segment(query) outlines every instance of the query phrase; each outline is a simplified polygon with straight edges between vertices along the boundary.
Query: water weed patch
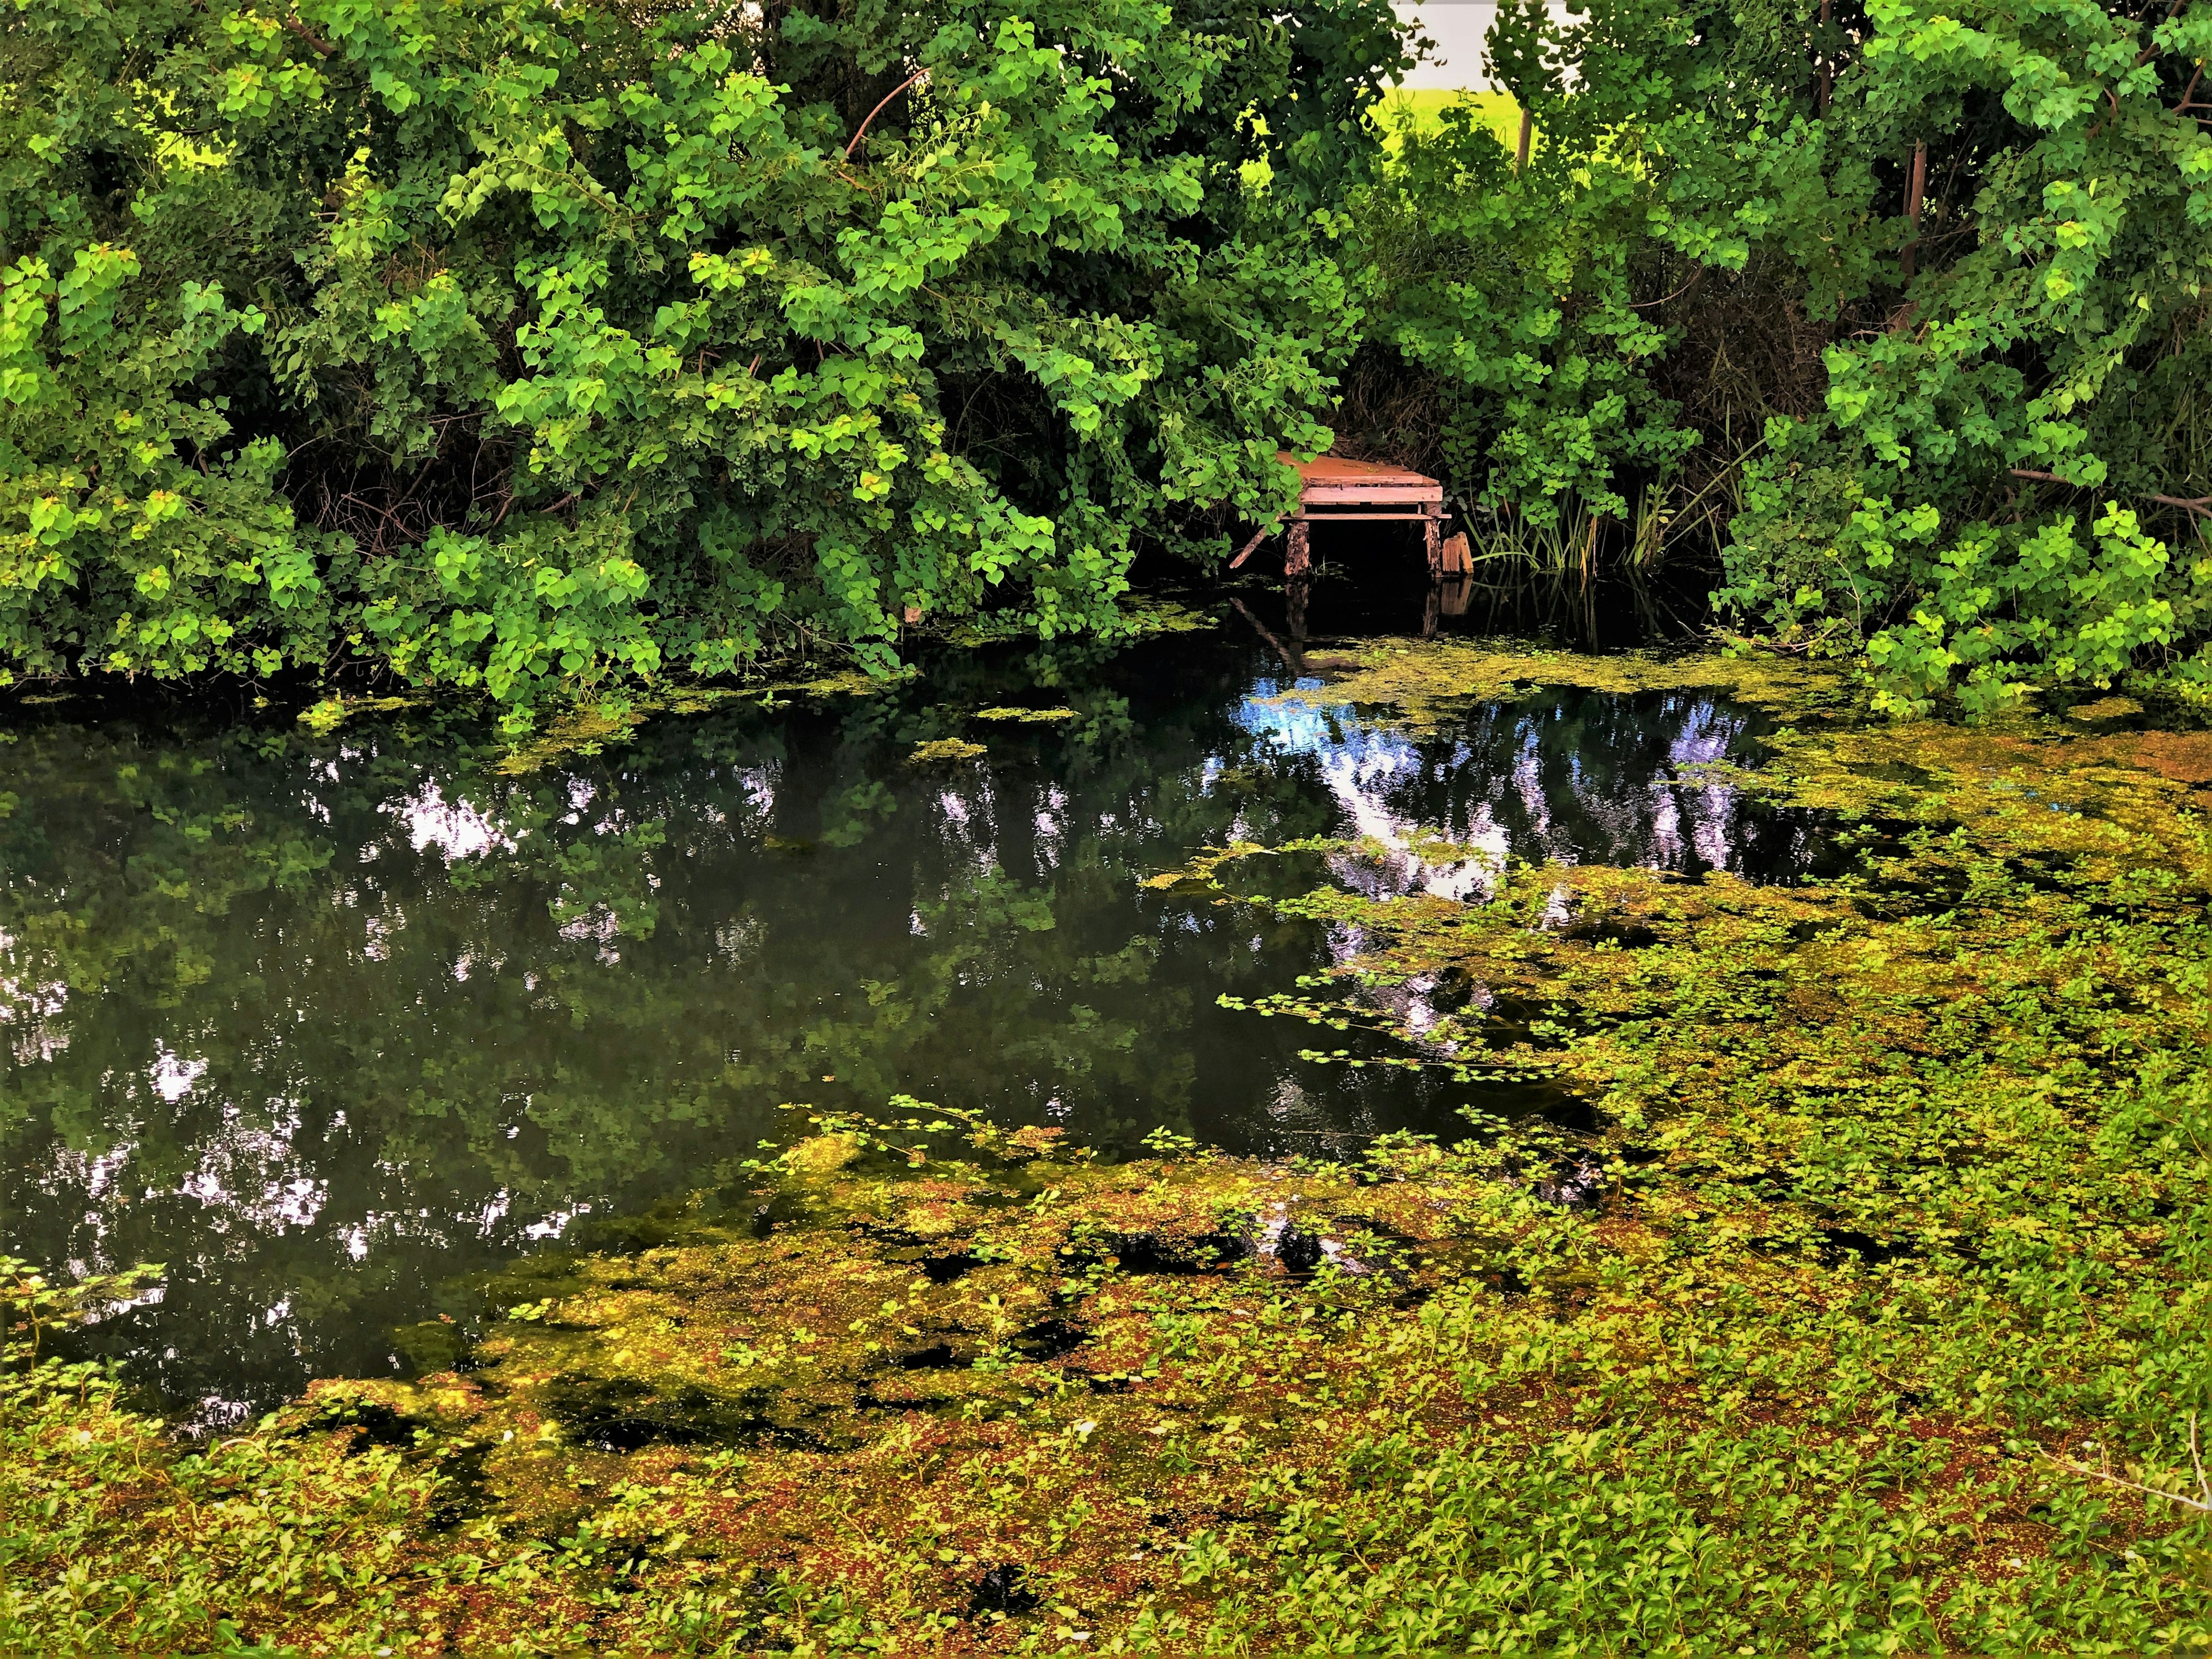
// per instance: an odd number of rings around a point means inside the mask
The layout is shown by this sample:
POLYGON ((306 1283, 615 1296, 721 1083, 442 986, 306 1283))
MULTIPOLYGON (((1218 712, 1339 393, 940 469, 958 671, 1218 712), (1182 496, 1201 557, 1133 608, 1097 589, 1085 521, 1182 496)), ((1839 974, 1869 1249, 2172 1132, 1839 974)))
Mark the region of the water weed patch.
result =
MULTIPOLYGON (((1466 697, 1601 671, 1631 692, 1730 684, 1767 709, 1823 711, 1728 765, 1682 760, 1671 787, 1750 791, 1817 821, 1832 848, 1818 877, 1760 884, 1722 872, 1499 863, 1474 902, 1362 878, 1378 857, 1483 858, 1481 846, 1230 842, 1158 882, 1228 913, 1317 919, 1332 931, 1332 965, 1249 1003, 1254 1016, 1311 1022, 1319 1059, 1430 1068, 1463 1080, 1471 1120, 1459 1144, 1391 1135, 1332 1159, 1231 1158, 1164 1133, 1133 1160, 902 1097, 873 1117, 817 1110, 793 1144, 714 1172, 694 1197, 526 1260, 482 1288, 477 1316, 425 1334, 409 1381, 331 1381, 251 1431, 179 1448, 100 1375, 14 1352, 0 1401, 0 1640, 37 1650, 392 1652, 1507 1652, 1583 1654, 2191 1652, 2212 1640, 2212 1589, 2191 1510, 2106 1479, 2192 1492, 2191 1431, 2212 1409, 2205 1352, 2212 980, 2200 736, 2073 720, 1869 726, 1796 669, 1621 658, 1586 670, 1505 653, 1365 646, 1328 697, 1444 732, 1466 697), (1510 1118, 1478 1109, 1510 1097, 1550 1109, 1510 1118)), ((5 1292, 16 1324, 54 1315, 56 1296, 17 1273, 5 1292)))

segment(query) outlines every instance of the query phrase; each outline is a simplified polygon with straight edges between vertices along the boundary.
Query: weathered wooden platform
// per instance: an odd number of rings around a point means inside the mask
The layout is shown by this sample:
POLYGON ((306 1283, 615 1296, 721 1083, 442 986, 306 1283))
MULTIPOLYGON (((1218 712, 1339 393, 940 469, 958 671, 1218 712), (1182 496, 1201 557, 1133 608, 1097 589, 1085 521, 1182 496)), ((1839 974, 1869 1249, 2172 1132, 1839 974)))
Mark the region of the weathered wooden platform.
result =
POLYGON ((1316 521, 1419 521, 1425 526, 1425 547, 1431 575, 1443 575, 1442 526, 1444 515, 1444 492, 1440 482, 1402 467, 1328 456, 1304 462, 1279 451, 1278 460, 1298 472, 1301 487, 1300 510, 1261 528, 1231 562, 1236 569, 1286 521, 1288 525, 1285 574, 1294 577, 1304 574, 1310 565, 1310 526, 1316 521))

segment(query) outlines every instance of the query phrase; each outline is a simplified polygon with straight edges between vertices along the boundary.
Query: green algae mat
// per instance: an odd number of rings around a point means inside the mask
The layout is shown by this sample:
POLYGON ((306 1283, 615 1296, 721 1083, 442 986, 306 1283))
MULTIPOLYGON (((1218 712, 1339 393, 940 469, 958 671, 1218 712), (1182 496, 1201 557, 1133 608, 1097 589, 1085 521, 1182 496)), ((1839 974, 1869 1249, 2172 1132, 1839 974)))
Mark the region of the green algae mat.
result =
POLYGON ((1844 682, 1772 663, 1559 657, 1378 642, 1317 662, 1337 679, 1309 698, 1433 731, 1505 687, 1716 688, 1790 719, 1725 781, 1820 817, 1837 848, 1821 878, 1785 885, 1577 865, 1498 867, 1481 903, 1372 895, 1361 865, 1404 851, 1347 842, 1224 845, 1153 880, 1224 906, 1333 923, 1335 964, 1247 1001, 1248 1017, 1310 1024, 1315 1056, 1520 1082, 1559 1106, 1544 1120, 1470 1119, 1459 1142, 1386 1135, 1338 1162, 1237 1160, 1162 1134, 1146 1158, 1111 1162, 1047 1129, 1006 1132, 949 1103, 891 1099, 872 1115, 793 1109, 794 1135, 733 1182, 637 1218, 597 1254, 542 1253, 482 1287, 484 1323, 414 1332, 414 1382, 326 1382, 246 1433, 180 1449, 99 1374, 33 1359, 40 1327, 129 1285, 68 1297, 15 1276, 14 1358, 0 1395, 0 1643, 34 1652, 2001 1654, 2202 1652, 2212 1641, 2197 1449, 2212 1401, 2212 937, 2211 738, 2105 701, 1997 728, 1863 722, 1844 682))

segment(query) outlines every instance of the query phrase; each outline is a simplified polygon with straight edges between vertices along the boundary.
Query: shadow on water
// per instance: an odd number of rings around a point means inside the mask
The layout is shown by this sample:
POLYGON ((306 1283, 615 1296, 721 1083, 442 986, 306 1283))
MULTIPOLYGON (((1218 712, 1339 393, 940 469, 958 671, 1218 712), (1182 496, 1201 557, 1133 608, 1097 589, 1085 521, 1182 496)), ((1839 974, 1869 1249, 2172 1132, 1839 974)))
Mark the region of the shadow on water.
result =
POLYGON ((169 1265, 166 1290, 88 1333, 174 1408, 215 1427, 289 1396, 313 1376, 381 1373, 416 1364, 390 1334, 441 1312, 429 1290, 562 1234, 581 1217, 629 1213, 705 1183, 789 1126, 780 1103, 876 1109, 900 1092, 1069 1129, 1108 1149, 1129 1149, 1158 1126, 1247 1152, 1310 1149, 1393 1128, 1450 1129, 1456 1107, 1543 1105, 1393 1067, 1319 1067, 1298 1058, 1310 1030, 1220 1009, 1216 998, 1278 990, 1347 947, 1325 927, 1139 884, 1211 843, 1361 833, 1403 852, 1370 879, 1479 902, 1485 860, 1433 867, 1413 851, 1421 825, 1495 856, 1596 860, 1786 878, 1814 853, 1812 830, 1719 787, 1674 787, 1676 768, 1739 753, 1756 737, 1750 714, 1698 697, 1547 694, 1475 709, 1460 730, 1417 741, 1333 711, 1267 702, 1288 680, 1278 655, 1225 606, 1219 630, 1107 650, 1021 647, 947 654, 921 678, 878 696, 653 720, 623 745, 508 777, 488 729, 466 720, 401 712, 317 735, 289 721, 70 716, 71 703, 12 711, 0 769, 0 1245, 70 1274, 148 1259, 169 1265), (981 757, 916 766, 916 745, 954 736, 985 745, 981 757), (1073 714, 1034 721, 975 718, 1007 706, 1073 714))

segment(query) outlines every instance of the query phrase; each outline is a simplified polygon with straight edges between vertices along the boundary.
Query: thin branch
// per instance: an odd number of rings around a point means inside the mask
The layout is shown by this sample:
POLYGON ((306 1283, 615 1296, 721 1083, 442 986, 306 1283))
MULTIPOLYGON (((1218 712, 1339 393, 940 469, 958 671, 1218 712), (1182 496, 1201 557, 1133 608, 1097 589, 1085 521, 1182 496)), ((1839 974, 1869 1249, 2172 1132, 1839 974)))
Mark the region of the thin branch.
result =
MULTIPOLYGON (((2212 495, 2192 498, 2180 498, 2161 494, 2149 493, 2137 498, 2188 511, 2193 514, 2212 516, 2212 495)), ((2010 476, 2029 481, 2057 484, 2073 489, 2092 489, 2095 486, 2075 483, 2050 472, 2012 467, 2010 476)))
POLYGON ((927 76, 930 70, 927 66, 919 70, 884 97, 863 120, 845 149, 844 158, 849 161, 875 118, 892 100, 927 76))
MULTIPOLYGON (((2140 67, 2159 55, 2160 49, 2154 41, 2152 45, 2144 48, 2135 60, 2135 66, 2140 67)), ((2190 0, 2172 0, 2164 21, 2170 21, 2186 8, 2190 0)))
POLYGON ((2046 1451, 2044 1456, 2056 1466, 2080 1476, 2103 1482, 2145 1495, 2164 1498, 2201 1514, 2212 1514, 2212 1480, 2208 1480, 2199 1446, 2197 1414, 2192 1412, 2190 1419, 2190 1449, 2200 1496, 2195 1498, 2165 1491, 2094 1468, 2068 1458, 2057 1457, 2046 1451))
POLYGON ((1230 562, 1229 568, 1233 570, 1240 567, 1265 540, 1273 535, 1280 524, 1284 515, 1279 514, 1254 535, 1230 562))
MULTIPOLYGON (((1825 56, 1820 61, 1817 106, 1817 112, 1824 118, 1827 113, 1831 104, 1832 83, 1832 64, 1825 56)), ((1823 29, 1832 21, 1832 0, 1821 0, 1819 21, 1823 29)))
POLYGON ((1688 281, 1672 293, 1654 301, 1632 303, 1625 308, 1632 309, 1650 308, 1668 303, 1686 293, 1701 280, 1707 268, 1701 266, 1688 281))
POLYGON ((302 22, 295 18, 283 19, 283 26, 301 39, 320 56, 326 58, 335 55, 336 48, 318 36, 302 22))

